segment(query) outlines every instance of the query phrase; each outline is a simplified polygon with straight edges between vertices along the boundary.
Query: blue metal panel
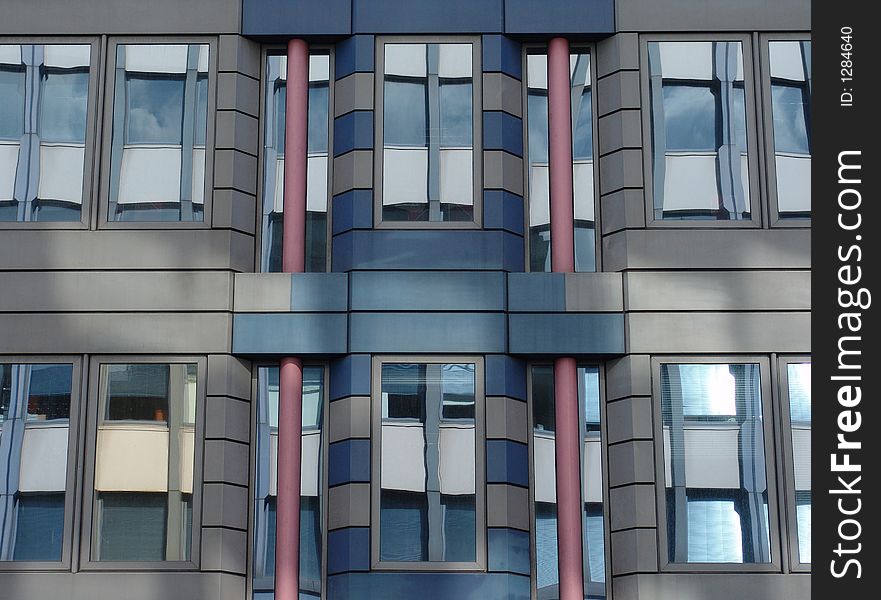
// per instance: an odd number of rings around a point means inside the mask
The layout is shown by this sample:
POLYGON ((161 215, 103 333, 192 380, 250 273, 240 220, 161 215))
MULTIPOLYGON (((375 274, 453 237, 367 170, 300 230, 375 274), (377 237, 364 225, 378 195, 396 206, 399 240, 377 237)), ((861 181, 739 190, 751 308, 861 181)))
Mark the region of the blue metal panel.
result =
POLYGON ((461 271, 360 271, 351 273, 351 310, 356 311, 410 311, 503 311, 505 307, 505 274, 501 272, 461 271))
POLYGON ((508 278, 508 307, 511 312, 550 312, 565 311, 565 280, 564 273, 552 273, 536 272, 534 273, 509 273, 508 278))
POLYGON ((487 483, 506 483, 528 488, 528 445, 508 440, 487 440, 486 445, 487 477, 487 483))
POLYGON ((486 373, 485 392, 487 396, 504 396, 525 401, 527 399, 526 366, 524 360, 505 355, 486 355, 485 360, 485 369, 486 373))
POLYGON ((330 368, 330 378, 329 393, 330 401, 351 396, 369 396, 371 392, 371 356, 363 354, 352 354, 332 362, 330 368))
POLYGON ((375 353, 382 352, 434 353, 438 352, 465 353, 504 353, 506 346, 506 324, 505 315, 501 313, 390 313, 351 313, 350 322, 351 347, 353 352, 375 353))
POLYGON ((517 79, 522 79, 522 69, 521 44, 513 39, 500 35, 483 35, 482 39, 483 59, 483 72, 503 72, 517 79))
POLYGON ((523 157, 523 132, 521 119, 507 113, 499 111, 484 111, 483 116, 483 138, 485 150, 503 150, 519 157, 523 157))
POLYGON ((350 439, 330 444, 328 452, 328 485, 332 486, 355 482, 370 483, 370 440, 362 439, 350 439))
POLYGON ((524 262, 523 247, 523 238, 505 231, 455 230, 376 230, 372 231, 348 231, 333 238, 333 271, 418 269, 429 270, 497 270, 522 271, 524 262))
POLYGON ((395 33, 408 34, 431 33, 437 34, 452 33, 462 33, 501 32, 503 21, 503 0, 448 0, 441 2, 434 0, 408 0, 404 2, 397 0, 353 0, 353 31, 357 33, 395 33))
POLYGON ((245 355, 312 355, 345 354, 347 350, 347 319, 344 313, 327 313, 323 314, 309 313, 241 313, 233 316, 233 337, 232 350, 234 354, 245 355))
POLYGON ((522 236, 524 232, 524 221, 525 217, 523 199, 524 198, 503 190, 485 190, 483 196, 483 214, 484 220, 483 224, 485 229, 503 229, 522 236))
POLYGON ((353 229, 371 229, 373 225, 373 197, 372 190, 351 190, 333 197, 332 204, 332 226, 334 235, 353 229))
POLYGON ((346 528, 327 532, 327 566, 328 574, 335 574, 350 571, 367 571, 370 567, 370 541, 369 528, 362 527, 346 528))
POLYGON ((271 35, 285 36, 312 35, 349 35, 351 31, 351 0, 255 0, 242 0, 242 30, 244 35, 260 36, 271 35))
POLYGON ((625 350, 624 345, 624 324, 623 313, 568 313, 551 314, 540 313, 536 314, 509 314, 510 344, 510 353, 515 354, 576 355, 599 354, 623 354, 625 350))
POLYGON ((291 312, 345 312, 348 308, 348 278, 346 273, 291 273, 291 312))
POLYGON ((367 573, 354 573, 328 577, 327 592, 328 600, 481 600, 530 600, 530 581, 528 577, 505 573, 407 572, 371 572, 367 573))
POLYGON ((505 528, 487 528, 488 571, 512 572, 526 575, 530 575, 530 542, 528 532, 505 528))
POLYGON ((335 79, 339 80, 355 72, 374 72, 374 35, 355 35, 338 43, 335 48, 334 63, 334 71, 335 79))
POLYGON ((505 0, 505 33, 510 34, 542 34, 553 35, 576 34, 580 37, 600 37, 596 34, 614 34, 614 0, 505 0))
POLYGON ((365 111, 361 110, 348 113, 335 119, 333 129, 333 146, 334 156, 338 156, 350 151, 358 149, 373 150, 373 111, 365 111))

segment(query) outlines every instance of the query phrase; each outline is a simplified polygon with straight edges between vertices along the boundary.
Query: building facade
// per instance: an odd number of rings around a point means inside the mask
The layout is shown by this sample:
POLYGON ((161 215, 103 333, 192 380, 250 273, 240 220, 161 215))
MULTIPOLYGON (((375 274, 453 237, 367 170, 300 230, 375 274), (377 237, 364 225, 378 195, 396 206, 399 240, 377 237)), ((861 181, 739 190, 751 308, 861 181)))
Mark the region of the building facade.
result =
POLYGON ((804 599, 810 597, 810 159, 810 8, 806 0, 655 0, 407 0, 87 0, 82 2, 5 0, 0 29, 0 599, 259 600, 398 598, 500 600, 804 599))

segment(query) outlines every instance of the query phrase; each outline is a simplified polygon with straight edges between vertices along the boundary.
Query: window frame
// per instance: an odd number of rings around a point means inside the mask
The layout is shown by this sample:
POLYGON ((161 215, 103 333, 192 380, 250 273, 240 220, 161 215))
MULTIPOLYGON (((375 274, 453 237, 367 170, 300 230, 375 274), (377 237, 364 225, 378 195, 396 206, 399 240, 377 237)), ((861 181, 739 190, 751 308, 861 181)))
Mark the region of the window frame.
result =
POLYGON ((198 571, 200 567, 203 487, 206 398, 207 382, 207 357, 203 355, 170 356, 156 355, 114 355, 93 355, 89 357, 88 398, 85 422, 85 446, 82 483, 82 507, 80 541, 80 566, 82 571, 198 571), (197 380, 195 404, 196 418, 194 436, 191 555, 189 560, 169 561, 105 561, 92 559, 92 546, 95 524, 94 519, 97 494, 94 488, 98 424, 102 418, 99 412, 101 406, 100 393, 100 366, 110 364, 193 364, 197 364, 197 380))
POLYGON ((77 36, 67 37, 58 35, 34 37, 18 36, 0 37, 0 43, 17 45, 90 45, 89 86, 87 108, 83 176, 82 202, 79 220, 69 221, 0 221, 0 231, 18 229, 75 230, 88 230, 93 220, 95 211, 93 207, 99 186, 98 182, 99 142, 101 135, 99 129, 101 120, 98 114, 98 107, 103 101, 104 89, 98 73, 104 73, 104 48, 99 37, 91 36, 77 36))
POLYGON ((100 185, 96 229, 151 230, 188 229, 212 229, 216 121, 217 115, 218 61, 218 42, 216 36, 126 36, 111 36, 106 43, 104 67, 105 78, 103 88, 103 108, 101 118, 100 185), (205 44, 209 46, 206 130, 203 200, 203 217, 201 221, 113 221, 108 219, 112 168, 113 124, 115 102, 116 68, 118 45, 194 45, 205 44))
POLYGON ((764 150, 764 143, 759 143, 759 125, 762 121, 758 113, 761 100, 757 86, 754 52, 754 36, 747 33, 719 33, 641 34, 639 38, 640 73, 642 117, 643 160, 643 185, 645 201, 646 228, 702 229, 761 228, 768 217, 763 216, 767 205, 765 192, 760 183, 766 172, 763 168, 764 156, 759 153, 764 150), (654 214, 653 165, 655 150, 653 145, 649 59, 648 47, 651 42, 718 42, 722 41, 741 42, 744 86, 744 96, 745 130, 747 142, 749 176, 750 219, 736 220, 692 219, 655 219, 654 214))
POLYGON ((655 477, 659 572, 694 573, 757 573, 780 572, 782 567, 780 538, 781 526, 779 511, 778 480, 779 469, 776 463, 776 448, 774 430, 777 412, 774 408, 772 375, 769 357, 761 355, 653 355, 651 360, 653 411, 654 423, 655 477), (768 494, 768 533, 771 556, 771 561, 766 563, 733 563, 673 562, 669 557, 668 538, 665 459, 660 372, 663 364, 707 364, 712 365, 755 364, 759 366, 763 428, 765 475, 768 494))
POLYGON ((371 518, 370 536, 371 540, 371 571, 485 572, 487 568, 486 515, 486 445, 485 414, 486 406, 484 357, 480 355, 373 355, 371 362, 371 518), (423 364, 450 364, 457 363, 474 364, 475 394, 475 562, 429 561, 383 561, 380 557, 380 538, 381 530, 380 519, 382 447, 382 400, 381 395, 382 383, 381 372, 383 364, 392 363, 423 364))
POLYGON ((786 530, 782 540, 788 551, 788 567, 792 573, 811 573, 812 563, 800 563, 796 496, 794 472, 794 450, 792 436, 788 381, 788 364, 812 364, 812 358, 809 354, 787 355, 776 356, 777 383, 779 404, 780 450, 779 455, 782 460, 779 477, 781 487, 785 492, 779 502, 785 518, 786 530))
POLYGON ((80 505, 80 459, 83 447, 82 438, 83 417, 82 413, 85 381, 83 380, 82 355, 0 355, 0 363, 5 364, 23 365, 68 364, 72 365, 70 410, 66 464, 65 491, 61 561, 0 561, 0 574, 11 571, 47 571, 58 572, 70 571, 72 564, 76 563, 78 547, 75 543, 74 530, 79 528, 80 516, 77 509, 80 505))
MULTIPOLYGON (((599 389, 600 439, 602 475, 601 479, 603 504, 602 516, 604 545, 605 587, 605 595, 607 599, 612 597, 611 542, 610 498, 607 429, 606 371, 604 362, 596 362, 577 360, 576 370, 594 367, 598 369, 599 389)), ((534 421, 533 368, 538 367, 549 367, 554 370, 554 360, 534 360, 527 363, 527 410, 529 477, 529 489, 528 493, 530 526, 529 531, 530 555, 530 586, 532 598, 538 598, 537 580, 538 568, 537 563, 535 479, 534 448, 534 421)), ((581 505, 582 533, 582 573, 588 568, 589 560, 586 552, 587 542, 584 530, 584 436, 583 417, 585 416, 583 399, 580 395, 584 383, 579 379, 577 388, 580 420, 579 426, 582 448, 579 461, 581 505)), ((589 594, 585 588, 585 597, 589 594)))
MULTIPOLYGON (((574 271, 578 273, 602 272, 602 222, 600 176, 599 162, 601 158, 599 143, 599 116, 596 103, 598 96, 597 52, 595 43, 571 43, 569 50, 569 54, 588 54, 590 58, 591 95, 592 101, 591 112, 593 164, 594 218, 595 246, 594 250, 595 262, 593 271, 574 271)), ((524 231, 525 272, 547 273, 551 271, 531 271, 530 227, 529 162, 528 81, 528 55, 543 54, 547 56, 549 46, 545 43, 524 43, 522 47, 521 70, 523 77, 521 84, 521 98, 523 153, 523 181, 524 231)), ((573 179, 573 231, 575 227, 574 210, 574 176, 573 179)), ((575 161, 573 153, 572 160, 572 167, 574 170, 575 161)), ((576 252, 573 247, 573 262, 576 252)), ((571 120, 571 100, 570 102, 570 122, 571 120)))
MULTIPOLYGON (((265 170, 266 162, 265 137, 268 124, 266 88, 267 83, 267 61, 270 56, 286 55, 286 46, 279 44, 263 45, 260 65, 261 70, 259 83, 260 115, 258 122, 258 133, 259 137, 257 163, 258 183, 256 197, 255 231, 256 247, 254 268, 256 273, 275 273, 263 269, 263 227, 262 220, 265 197, 265 170)), ((333 231, 333 186, 334 158, 333 137, 335 117, 335 46, 331 44, 309 44, 309 55, 322 54, 329 56, 328 113, 327 207, 326 256, 326 272, 331 272, 333 231)))
POLYGON ((763 33, 759 35, 759 61, 761 69, 760 75, 762 102, 762 126, 764 133, 764 151, 766 159, 765 173, 766 177, 766 193, 768 200, 768 220, 770 228, 811 228, 811 218, 781 218, 779 213, 777 195, 777 178, 775 158, 775 137, 772 106, 771 71, 769 42, 786 41, 811 42, 811 32, 788 32, 786 33, 763 33))
POLYGON ((375 37, 374 118, 373 164, 373 219, 374 229, 406 230, 480 230, 483 225, 483 114, 482 89, 483 69, 481 36, 470 35, 441 35, 425 36, 403 35, 387 35, 375 37), (383 202, 382 193, 383 186, 384 94, 384 72, 385 44, 472 44, 472 147, 473 219, 469 221, 384 221, 382 217, 383 202))
MULTIPOLYGON (((259 370, 263 368, 280 368, 280 362, 266 361, 253 361, 251 369, 251 399, 249 412, 251 421, 249 460, 250 471, 248 493, 248 510, 247 519, 248 525, 246 579, 246 598, 252 598, 255 590, 255 577, 254 562, 256 555, 255 538, 256 512, 254 507, 257 482, 257 442, 258 434, 256 425, 258 416, 259 370)), ((329 382, 330 373, 329 364, 321 361, 304 361, 303 368, 315 367, 323 370, 324 382, 322 392, 323 409, 322 414, 321 467, 322 471, 319 484, 321 495, 320 507, 321 513, 321 554, 320 558, 321 582, 322 588, 319 596, 325 599, 327 590, 327 543, 328 531, 327 527, 328 489, 327 479, 328 465, 330 410, 329 382)), ((273 580, 273 591, 276 584, 273 580)))

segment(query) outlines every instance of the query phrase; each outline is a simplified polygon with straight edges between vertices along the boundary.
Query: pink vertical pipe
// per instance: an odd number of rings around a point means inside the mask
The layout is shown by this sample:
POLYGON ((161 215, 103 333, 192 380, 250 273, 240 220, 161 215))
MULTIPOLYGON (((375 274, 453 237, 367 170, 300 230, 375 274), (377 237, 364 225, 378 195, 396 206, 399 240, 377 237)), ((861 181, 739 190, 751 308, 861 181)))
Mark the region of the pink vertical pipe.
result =
MULTIPOLYGON (((277 469, 276 567, 275 600, 297 600, 299 596, 299 550, 300 528, 302 407, 302 387, 303 371, 301 358, 287 357, 282 359, 280 364, 277 469)), ((284 272, 303 272, 305 268, 305 240, 308 110, 309 47, 303 40, 293 39, 288 44, 286 80, 284 190, 282 268, 284 272)))
MULTIPOLYGON (((580 459, 581 450, 580 415, 578 406, 577 365, 573 357, 556 358, 554 365, 555 413, 555 437, 557 526, 560 600, 583 600, 583 584, 582 511, 580 459)), ((552 272, 574 272, 574 225, 569 43, 564 37, 550 39, 548 50, 548 92, 550 199, 552 272)))
POLYGON ((560 37, 550 39, 548 47, 548 100, 549 146, 550 212, 552 272, 574 272, 574 220, 570 83, 570 59, 568 39, 560 37))

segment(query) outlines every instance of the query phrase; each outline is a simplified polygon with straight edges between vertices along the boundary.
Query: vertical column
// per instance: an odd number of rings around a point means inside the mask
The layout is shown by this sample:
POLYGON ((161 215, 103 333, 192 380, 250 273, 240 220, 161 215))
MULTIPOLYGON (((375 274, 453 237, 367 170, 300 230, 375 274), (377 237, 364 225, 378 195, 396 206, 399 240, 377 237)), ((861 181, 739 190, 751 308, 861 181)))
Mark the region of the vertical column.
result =
MULTIPOLYGON (((287 357, 280 360, 277 480, 276 584, 275 594, 276 600, 296 600, 299 595, 299 554, 302 414, 302 360, 297 357, 287 357)), ((309 59, 308 45, 302 40, 294 39, 288 42, 287 72, 284 185, 284 228, 282 258, 283 272, 303 272, 305 268, 305 236, 308 112, 308 81, 309 59)))
MULTIPOLYGON (((560 600, 583 600, 583 571, 581 475, 580 470, 580 417, 578 405, 577 364, 573 357, 559 357, 554 364, 555 410, 556 442, 555 447, 556 468, 557 528, 559 567, 560 600)), ((551 254, 552 272, 574 272, 574 226, 569 47, 566 38, 553 38, 548 44, 548 93, 551 254)))

